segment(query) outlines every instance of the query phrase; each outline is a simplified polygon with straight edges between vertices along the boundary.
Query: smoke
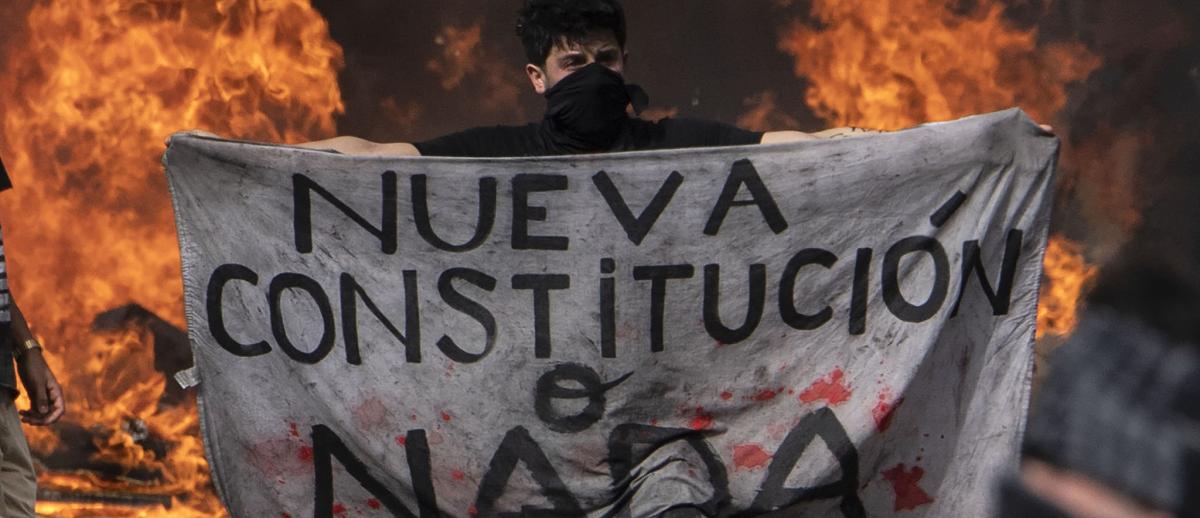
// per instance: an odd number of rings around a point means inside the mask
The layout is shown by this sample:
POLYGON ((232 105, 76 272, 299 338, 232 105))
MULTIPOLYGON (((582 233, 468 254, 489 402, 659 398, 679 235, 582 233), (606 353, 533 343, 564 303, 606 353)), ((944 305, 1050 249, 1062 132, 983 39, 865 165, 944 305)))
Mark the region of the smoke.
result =
POLYGON ((1074 127, 1063 157, 1064 170, 1070 173, 1060 208, 1062 227, 1092 243, 1093 254, 1111 262, 1102 271, 1094 300, 1138 315, 1182 339, 1200 340, 1193 313, 1200 304, 1200 176, 1200 151, 1195 144, 1200 141, 1200 41, 1200 3, 1181 1, 1124 2, 1117 0, 1072 0, 1055 7, 1052 17, 1062 36, 1078 38, 1101 55, 1105 64, 1075 94, 1063 117, 1074 127))
MULTIPOLYGON (((1196 135, 1192 121, 1198 113, 1194 71, 1197 67, 1196 6, 1187 3, 1161 0, 1135 4, 1113 1, 1072 1, 1059 4, 1050 19, 1059 36, 1081 40, 1102 57, 1104 64, 1071 96, 1071 103, 1060 117, 1073 129, 1064 151, 1064 170, 1069 175, 1064 183, 1065 209, 1083 217, 1066 222, 1069 231, 1085 237, 1095 244, 1114 244, 1113 233, 1132 238, 1151 229, 1155 225, 1147 220, 1143 226, 1144 211, 1162 204, 1170 194, 1194 185, 1189 175, 1169 158, 1179 153, 1196 135)), ((1100 259, 1110 258, 1120 246, 1095 246, 1100 259)), ((1169 211, 1188 210, 1183 205, 1169 211)))

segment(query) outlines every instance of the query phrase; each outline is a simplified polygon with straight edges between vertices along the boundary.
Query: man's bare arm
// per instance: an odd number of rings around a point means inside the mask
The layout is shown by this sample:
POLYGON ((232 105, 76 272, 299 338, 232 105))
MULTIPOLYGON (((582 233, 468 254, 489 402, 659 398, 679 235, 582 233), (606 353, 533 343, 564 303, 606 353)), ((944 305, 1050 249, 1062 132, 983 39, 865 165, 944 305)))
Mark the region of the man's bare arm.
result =
POLYGON ((879 133, 880 131, 854 127, 841 127, 837 128, 833 128, 813 133, 808 133, 797 131, 779 131, 765 132, 760 143, 765 144, 837 138, 842 138, 860 136, 875 133, 879 133))
MULTIPOLYGON (((779 131, 765 132, 759 142, 763 144, 825 139, 855 137, 878 133, 883 131, 856 127, 841 127, 828 129, 813 133, 808 133, 797 131, 779 131)), ((1053 128, 1049 125, 1039 124, 1040 129, 1053 134, 1053 128)))
POLYGON ((351 136, 340 136, 328 139, 297 144, 295 146, 312 149, 334 150, 347 155, 364 156, 420 156, 419 150, 410 143, 378 143, 351 136))
MULTIPOLYGON (((31 403, 31 409, 19 411, 22 420, 26 423, 41 426, 49 425, 59 420, 65 411, 65 401, 62 389, 43 356, 43 350, 39 347, 30 349, 22 348, 23 352, 16 359, 17 371, 31 403)), ((14 343, 37 342, 30 329, 14 298, 10 297, 11 337, 14 343)))

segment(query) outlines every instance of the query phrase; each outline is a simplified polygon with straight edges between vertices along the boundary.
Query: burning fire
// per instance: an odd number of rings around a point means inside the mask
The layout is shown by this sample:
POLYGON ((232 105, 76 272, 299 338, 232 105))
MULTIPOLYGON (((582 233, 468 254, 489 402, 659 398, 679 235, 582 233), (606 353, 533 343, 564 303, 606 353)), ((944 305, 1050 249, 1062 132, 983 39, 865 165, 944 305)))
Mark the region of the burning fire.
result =
MULTIPOLYGON (((106 508, 104 516, 212 516, 224 513, 211 490, 192 399, 176 405, 160 404, 166 378, 154 369, 153 340, 143 318, 102 332, 89 329, 95 315, 134 301, 178 328, 184 327, 178 253, 168 193, 159 162, 166 136, 182 128, 197 128, 233 137, 289 143, 334 135, 333 115, 343 109, 335 75, 342 62, 341 48, 331 40, 325 21, 305 0, 217 0, 213 2, 60 0, 36 3, 27 14, 21 38, 11 43, 0 76, 0 149, 17 188, 4 197, 0 212, 10 246, 15 296, 50 352, 49 360, 68 394, 68 422, 50 429, 26 428, 32 446, 42 456, 63 446, 67 429, 91 439, 87 464, 109 466, 118 476, 45 472, 39 482, 43 490, 153 495, 171 506, 106 508)), ((39 512, 65 516, 95 516, 94 505, 40 503, 39 512)))
POLYGON ((765 91, 744 100, 743 104, 750 109, 741 115, 736 122, 737 126, 754 131, 768 131, 781 128, 796 128, 800 126, 799 122, 795 119, 778 110, 775 91, 765 91))
POLYGON ((1052 239, 1048 244, 1044 260, 1045 276, 1043 280, 1042 292, 1037 315, 1037 339, 1049 335, 1065 336, 1070 334, 1076 325, 1076 307, 1078 300, 1098 273, 1098 268, 1086 263, 1079 245, 1064 239, 1052 239))
MULTIPOLYGON (((1038 44, 1037 31, 1016 28, 1004 17, 1004 6, 998 0, 979 0, 966 12, 957 11, 961 4, 947 0, 813 0, 811 14, 820 27, 796 21, 780 40, 780 48, 794 57, 795 73, 811 81, 806 100, 816 113, 834 124, 896 130, 928 121, 946 120, 1019 105, 1037 121, 1051 122, 1067 101, 1067 85, 1085 78, 1100 65, 1099 59, 1078 43, 1038 44)), ((1087 265, 1078 246, 1059 234, 1051 237, 1044 265, 1046 286, 1041 295, 1037 333, 1069 334, 1075 324, 1076 304, 1096 268, 1087 265)), ((1056 131, 1063 135, 1068 129, 1058 121, 1056 131)))

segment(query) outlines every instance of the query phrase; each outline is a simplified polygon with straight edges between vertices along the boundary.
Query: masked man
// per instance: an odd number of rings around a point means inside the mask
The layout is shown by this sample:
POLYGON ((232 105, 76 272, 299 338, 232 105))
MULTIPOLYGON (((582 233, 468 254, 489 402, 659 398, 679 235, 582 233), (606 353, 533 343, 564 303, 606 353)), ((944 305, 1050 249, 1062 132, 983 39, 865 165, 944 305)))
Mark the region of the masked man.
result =
MULTIPOLYGON (((36 478, 29 448, 21 427, 21 421, 35 425, 46 425, 54 423, 63 415, 65 408, 62 390, 42 355, 41 347, 32 334, 8 287, 3 238, 0 236, 0 393, 0 487, 0 516, 7 518, 33 518, 36 495, 36 478), (18 394, 17 373, 31 402, 31 409, 18 412, 13 401, 18 394)), ((0 191, 10 188, 12 183, 0 162, 0 191)))
POLYGON ((682 118, 652 122, 628 116, 630 106, 636 114, 648 104, 648 97, 640 87, 624 83, 626 26, 623 10, 617 0, 527 0, 518 14, 517 31, 529 60, 524 70, 535 92, 545 97, 548 106, 542 121, 521 126, 479 127, 418 143, 377 143, 346 136, 304 144, 305 147, 333 149, 349 154, 493 157, 502 156, 533 156, 770 143, 826 137, 854 132, 850 129, 837 129, 811 135, 797 131, 753 132, 717 122, 682 118))

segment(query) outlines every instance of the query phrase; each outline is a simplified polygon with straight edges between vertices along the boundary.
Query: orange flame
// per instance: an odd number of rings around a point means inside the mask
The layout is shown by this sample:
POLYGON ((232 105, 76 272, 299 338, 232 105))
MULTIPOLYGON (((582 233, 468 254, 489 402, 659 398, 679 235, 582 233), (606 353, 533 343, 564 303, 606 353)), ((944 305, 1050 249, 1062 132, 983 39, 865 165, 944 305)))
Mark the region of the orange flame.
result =
POLYGON ((949 0, 815 0, 811 13, 823 27, 813 28, 797 21, 784 36, 779 47, 795 57, 795 71, 812 82, 806 101, 821 116, 835 124, 893 130, 928 121, 950 119, 1019 105, 1039 121, 1049 121, 1067 101, 1066 85, 1084 78, 1099 65, 1099 60, 1078 43, 1060 43, 1038 46, 1036 30, 1015 29, 1004 17, 1004 6, 996 0, 980 0, 969 13, 955 13, 949 0))
POLYGON ((1057 236, 1050 239, 1045 253, 1043 284, 1037 314, 1037 339, 1047 335, 1066 336, 1072 332, 1077 322, 1077 306, 1078 300, 1098 274, 1098 267, 1087 264, 1079 245, 1057 236))
POLYGON ((769 131, 794 128, 799 127, 799 122, 795 119, 778 109, 777 104, 776 93, 772 91, 765 91, 742 101, 748 109, 737 119, 736 124, 740 127, 753 131, 769 131))
MULTIPOLYGON (((28 12, 24 38, 11 43, 0 78, 0 150, 17 186, 0 207, 9 246, 15 296, 51 352, 49 358, 68 395, 70 421, 95 432, 90 460, 161 471, 161 479, 150 485, 98 480, 95 476, 41 476, 44 487, 168 495, 174 500, 172 508, 105 510, 105 516, 210 516, 224 513, 210 489, 193 403, 158 409, 164 378, 152 369, 151 337, 141 325, 110 332, 89 331, 90 320, 100 312, 134 301, 183 328, 180 266, 169 198, 159 162, 165 137, 175 131, 192 127, 240 138, 294 142, 334 135, 334 114, 343 110, 335 76, 343 57, 321 16, 304 0, 216 0, 212 2, 60 0, 38 3, 28 12), (148 432, 172 444, 165 458, 137 442, 126 428, 131 422, 143 423, 148 432)), ((41 453, 55 449, 60 440, 53 429, 26 428, 33 448, 41 453)), ((93 516, 90 505, 41 503, 38 511, 63 516, 93 516)))
MULTIPOLYGON (((928 121, 945 120, 1019 105, 1038 121, 1050 122, 1067 101, 1067 85, 1085 78, 1101 64, 1099 59, 1078 43, 1039 44, 1036 30, 1017 29, 1004 16, 1004 5, 996 0, 979 0, 967 13, 954 11, 951 0, 814 0, 811 13, 820 28, 796 21, 779 41, 780 48, 795 57, 795 73, 811 81, 805 100, 817 114, 834 124, 894 130, 928 121)), ((1086 264, 1077 246, 1058 234, 1052 238, 1044 266, 1046 287, 1042 292, 1039 311, 1039 333, 1069 334, 1075 323, 1076 303, 1096 269, 1086 264)), ((1057 123, 1059 134, 1068 129, 1057 123)))

